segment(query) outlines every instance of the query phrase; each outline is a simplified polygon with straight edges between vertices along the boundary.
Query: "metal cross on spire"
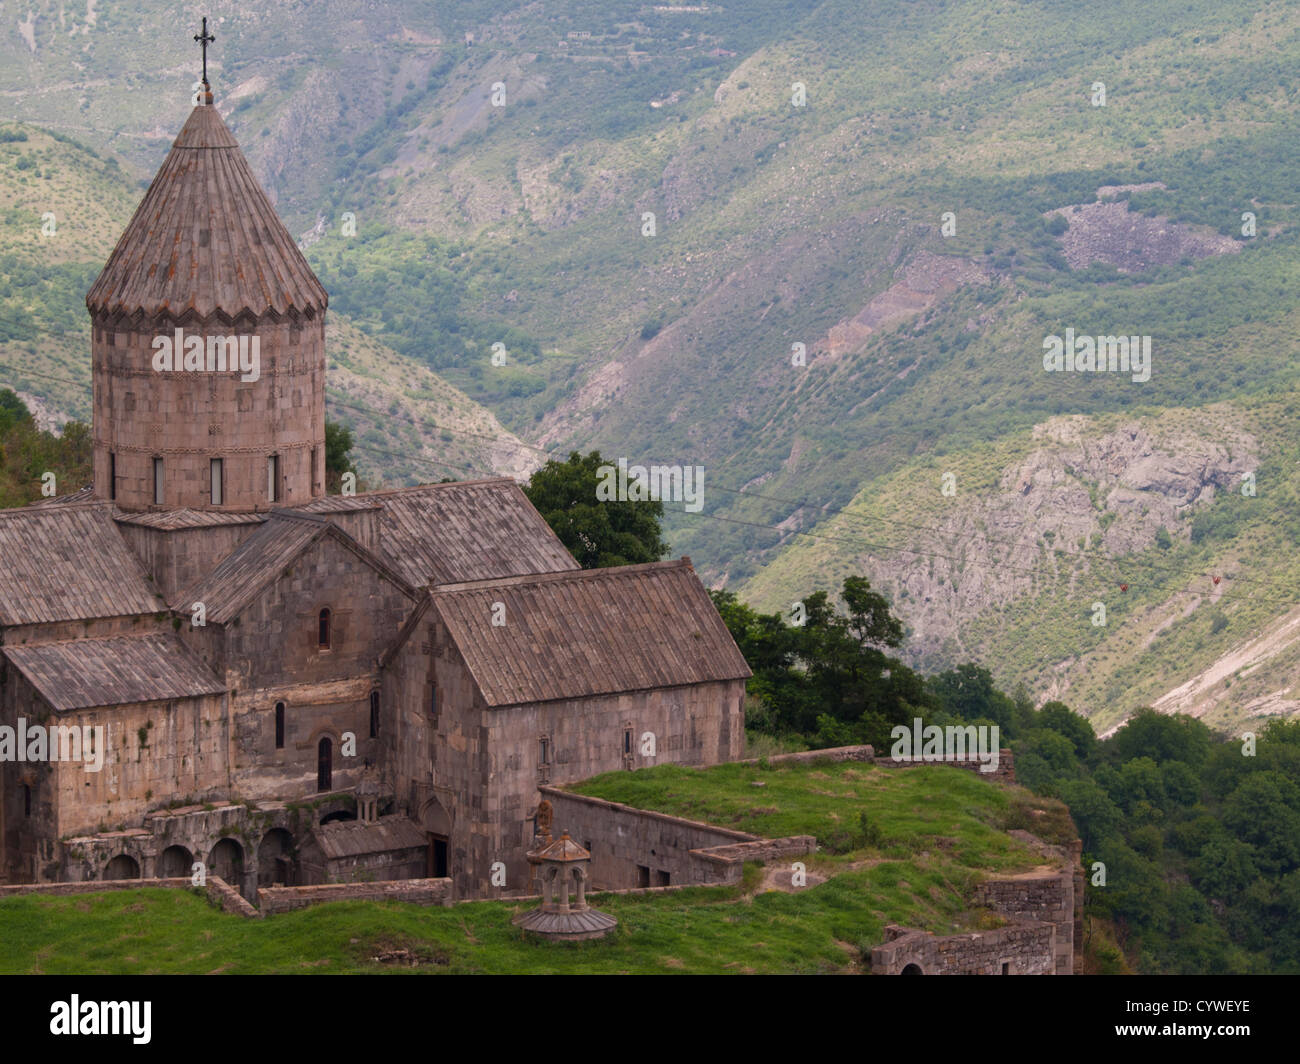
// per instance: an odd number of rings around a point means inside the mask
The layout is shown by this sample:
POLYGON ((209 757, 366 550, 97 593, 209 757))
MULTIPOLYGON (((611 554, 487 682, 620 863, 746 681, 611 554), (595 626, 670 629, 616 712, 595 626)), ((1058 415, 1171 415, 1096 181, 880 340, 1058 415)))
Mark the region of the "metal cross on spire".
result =
POLYGON ((200 35, 195 35, 193 40, 201 45, 203 62, 202 82, 206 90, 210 88, 208 81, 206 59, 207 45, 215 40, 215 36, 208 33, 207 22, 207 18, 203 16, 202 23, 202 31, 200 35))

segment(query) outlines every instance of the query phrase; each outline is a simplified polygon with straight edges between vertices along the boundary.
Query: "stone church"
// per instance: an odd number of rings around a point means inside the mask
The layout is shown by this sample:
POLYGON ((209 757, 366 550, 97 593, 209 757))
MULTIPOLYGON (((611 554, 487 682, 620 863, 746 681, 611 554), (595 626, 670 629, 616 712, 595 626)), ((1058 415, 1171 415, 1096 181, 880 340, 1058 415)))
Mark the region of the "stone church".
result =
POLYGON ((92 322, 94 484, 79 493, 0 513, 0 877, 11 883, 190 875, 197 862, 253 897, 258 886, 449 876, 461 898, 525 888, 540 787, 650 763, 709 764, 742 756, 745 663, 688 560, 583 572, 512 480, 490 479, 330 497, 325 490, 325 294, 205 90, 86 299, 92 322))

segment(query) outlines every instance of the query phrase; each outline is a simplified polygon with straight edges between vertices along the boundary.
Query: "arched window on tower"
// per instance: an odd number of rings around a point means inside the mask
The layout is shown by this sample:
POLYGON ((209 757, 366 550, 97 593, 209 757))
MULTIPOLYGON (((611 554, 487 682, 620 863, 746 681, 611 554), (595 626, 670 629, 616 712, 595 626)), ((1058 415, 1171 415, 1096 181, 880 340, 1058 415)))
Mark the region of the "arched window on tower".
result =
POLYGON ((281 749, 284 747, 285 735, 285 704, 282 702, 277 702, 275 706, 275 749, 281 749))
POLYGON ((321 649, 330 649, 332 632, 331 631, 332 614, 330 608, 323 608, 319 614, 319 627, 318 644, 321 649))

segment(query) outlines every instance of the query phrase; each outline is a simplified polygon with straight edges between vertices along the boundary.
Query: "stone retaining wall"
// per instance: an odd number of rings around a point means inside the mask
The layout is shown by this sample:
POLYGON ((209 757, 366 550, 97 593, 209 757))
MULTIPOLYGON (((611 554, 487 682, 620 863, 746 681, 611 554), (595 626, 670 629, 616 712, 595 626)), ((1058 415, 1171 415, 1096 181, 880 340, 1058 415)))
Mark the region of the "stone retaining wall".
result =
MULTIPOLYGON (((0 886, 0 898, 19 895, 36 894, 52 896, 66 896, 120 890, 130 890, 146 888, 196 889, 189 877, 175 877, 79 882, 22 884, 0 886)), ((254 918, 262 915, 231 886, 218 876, 208 876, 203 888, 208 898, 228 913, 254 918)))
POLYGON ((975 975, 1054 975, 1055 927, 1050 923, 1024 922, 993 930, 946 936, 938 936, 918 931, 910 931, 891 924, 885 934, 893 936, 884 944, 871 951, 871 971, 876 974, 975 975))
POLYGON ((768 764, 791 763, 806 763, 818 761, 845 762, 849 761, 862 762, 871 762, 874 758, 874 748, 870 745, 852 745, 847 746, 773 755, 762 758, 753 758, 735 762, 741 764, 756 764, 764 760, 768 764))
POLYGON ((697 857, 693 852, 742 843, 769 843, 755 835, 573 793, 554 787, 540 787, 540 794, 553 805, 555 831, 562 831, 591 852, 590 878, 594 889, 620 889, 661 886, 712 884, 738 882, 741 863, 697 857))
POLYGON ((381 901, 400 901, 429 906, 450 906, 452 880, 448 878, 426 878, 362 883, 328 884, 307 886, 262 888, 258 890, 259 907, 265 916, 302 908, 324 902, 350 900, 381 901))
POLYGON ((873 763, 882 767, 903 769, 918 767, 924 765, 941 765, 963 769, 974 772, 984 779, 1001 783, 1016 783, 1013 752, 1008 748, 1000 748, 998 766, 991 772, 982 772, 983 765, 977 760, 958 761, 954 760, 938 761, 896 761, 887 756, 875 757, 873 763))

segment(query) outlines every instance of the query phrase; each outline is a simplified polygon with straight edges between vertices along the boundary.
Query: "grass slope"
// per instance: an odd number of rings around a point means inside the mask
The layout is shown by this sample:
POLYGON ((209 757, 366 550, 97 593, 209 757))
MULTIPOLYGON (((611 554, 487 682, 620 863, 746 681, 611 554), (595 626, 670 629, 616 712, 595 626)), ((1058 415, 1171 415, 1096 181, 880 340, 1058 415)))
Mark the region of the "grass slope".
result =
POLYGON ((759 890, 760 866, 747 866, 744 884, 735 888, 696 888, 659 894, 597 896, 596 905, 620 919, 619 927, 603 941, 552 945, 533 942, 508 923, 517 903, 477 902, 436 910, 395 903, 338 902, 256 921, 221 913, 195 893, 154 889, 57 898, 28 896, 0 899, 0 974, 427 972, 432 973, 807 973, 861 971, 862 953, 881 940, 885 924, 895 922, 944 933, 977 925, 965 897, 972 882, 986 870, 1012 871, 1034 866, 1039 860, 1003 829, 1031 824, 1042 835, 1073 833, 1063 806, 991 784, 965 772, 931 766, 897 772, 863 765, 816 764, 793 766, 723 766, 702 770, 657 768, 596 778, 580 790, 775 835, 810 832, 835 851, 809 857, 809 871, 829 876, 826 881, 792 893, 759 890), (841 830, 856 829, 863 809, 881 832, 880 844, 867 847, 841 830), (412 968, 375 963, 375 955, 407 949, 420 963, 412 968))

